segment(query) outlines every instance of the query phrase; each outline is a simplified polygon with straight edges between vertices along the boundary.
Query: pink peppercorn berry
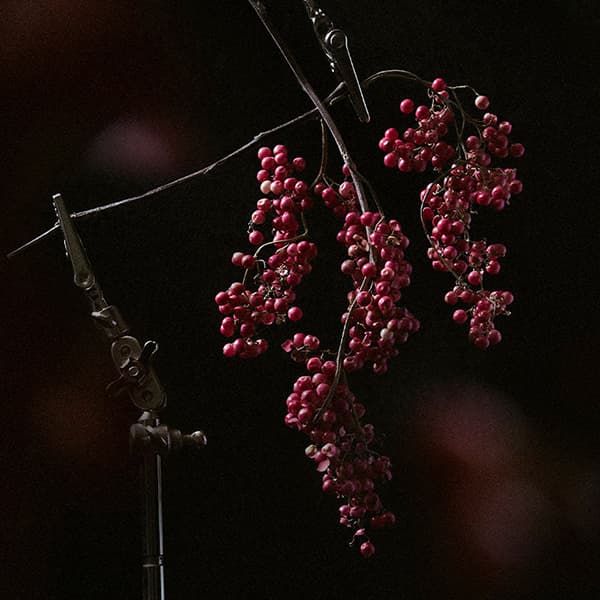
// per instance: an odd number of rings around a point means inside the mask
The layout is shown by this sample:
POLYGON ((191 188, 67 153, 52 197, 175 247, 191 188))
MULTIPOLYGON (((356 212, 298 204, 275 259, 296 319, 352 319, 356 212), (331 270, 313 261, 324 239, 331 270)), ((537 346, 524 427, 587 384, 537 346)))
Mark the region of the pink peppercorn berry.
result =
POLYGON ((474 103, 477 108, 481 110, 486 110, 489 106, 490 102, 488 97, 483 95, 478 95, 475 99, 474 103))
POLYGON ((360 548, 360 552, 363 557, 368 558, 372 557, 374 555, 375 551, 375 547, 373 543, 369 541, 366 541, 361 544, 360 548))
POLYGON ((415 107, 413 99, 408 98, 401 100, 400 107, 400 111, 404 114, 411 114, 414 110, 415 107))
POLYGON ((432 90, 436 92, 440 92, 446 88, 446 83, 444 79, 438 77, 438 78, 434 79, 431 85, 432 90))

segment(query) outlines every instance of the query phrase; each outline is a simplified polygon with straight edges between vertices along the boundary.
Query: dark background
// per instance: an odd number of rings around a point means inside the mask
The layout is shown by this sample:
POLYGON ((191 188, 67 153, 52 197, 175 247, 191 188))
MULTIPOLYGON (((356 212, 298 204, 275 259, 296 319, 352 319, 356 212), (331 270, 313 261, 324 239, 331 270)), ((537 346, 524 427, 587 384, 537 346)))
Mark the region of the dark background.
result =
MULTIPOLYGON (((442 75, 450 84, 469 83, 492 99, 491 109, 514 124, 513 139, 526 144, 526 155, 514 163, 525 186, 506 212, 480 217, 481 234, 510 248, 497 283, 517 296, 512 317, 498 322, 505 340, 487 353, 472 348, 441 299, 452 282, 430 268, 418 219, 418 191, 428 180, 384 170, 376 143, 387 126, 402 127, 397 102, 419 88, 397 81, 376 83, 367 95, 373 123, 360 127, 346 105, 333 111, 358 164, 373 183, 389 215, 399 217, 410 240, 415 279, 405 298, 423 325, 383 378, 360 374, 352 384, 385 439, 396 469, 387 500, 399 517, 396 530, 377 539, 377 555, 366 562, 347 546, 347 532, 336 523, 337 504, 320 493, 319 477, 303 452, 307 440, 284 426, 285 398, 300 370, 276 347, 293 329, 271 332, 272 351, 250 364, 223 359, 213 296, 240 275, 228 260, 233 250, 246 249, 245 227, 257 197, 255 147, 209 175, 78 226, 108 300, 120 307, 138 338, 160 341, 156 368, 170 398, 163 420, 188 432, 201 426, 210 438, 205 452, 170 458, 164 478, 168 598, 537 598, 594 598, 600 590, 596 566, 600 542, 600 466, 598 454, 598 186, 596 108, 598 10, 594 2, 550 2, 525 8, 520 2, 322 2, 322 7, 348 34, 360 77, 385 68, 406 68, 429 80, 442 75)), ((4 1, 0 9, 3 220, 2 255, 54 224, 51 195, 61 191, 71 211, 79 211, 145 191, 210 163, 264 131, 311 107, 247 2, 224 2, 198 8, 197 3, 29 2, 4 1)), ((106 398, 103 387, 114 377, 107 344, 94 327, 56 235, 2 266, 3 397, 2 596, 21 599, 140 598, 138 503, 135 462, 128 455, 127 430, 139 413, 125 401, 106 398)), ((346 284, 337 274, 341 251, 331 241, 337 224, 317 208, 312 227, 322 252, 299 296, 307 316, 301 327, 334 344, 346 284)), ((272 15, 318 92, 324 95, 335 85, 299 2, 272 3, 272 15)), ((320 130, 309 122, 260 143, 285 145, 317 168, 320 130)))

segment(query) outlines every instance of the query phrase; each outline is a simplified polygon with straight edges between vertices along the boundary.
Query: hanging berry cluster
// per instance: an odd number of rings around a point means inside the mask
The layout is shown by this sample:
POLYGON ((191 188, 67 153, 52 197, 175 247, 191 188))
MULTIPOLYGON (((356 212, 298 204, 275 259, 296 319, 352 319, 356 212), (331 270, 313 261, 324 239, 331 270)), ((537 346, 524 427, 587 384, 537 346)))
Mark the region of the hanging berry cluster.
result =
MULTIPOLYGON (((230 340, 222 347, 225 357, 251 358, 263 353, 268 345, 262 335, 267 326, 302 319, 302 310, 295 304, 296 288, 310 271, 318 249, 308 238, 306 214, 319 199, 341 223, 336 240, 346 248, 340 271, 351 280, 337 350, 322 349, 318 336, 299 332, 281 345, 294 361, 303 365, 306 372, 298 377, 286 402, 285 424, 306 434, 310 442, 305 452, 322 475, 322 491, 339 499, 340 523, 353 531, 352 541, 366 558, 375 553, 371 530, 391 527, 397 518, 383 504, 378 486, 391 478, 391 460, 381 452, 373 424, 363 422, 366 411, 349 387, 348 375, 367 366, 378 376, 387 372, 389 360, 399 354, 399 346, 420 328, 419 322, 403 304, 403 291, 410 285, 412 269, 404 254, 410 243, 397 220, 387 219, 373 197, 377 210, 372 210, 357 191, 357 172, 347 164, 343 166, 343 180, 338 184, 321 172, 311 186, 297 176, 307 167, 304 158, 289 159, 285 145, 258 149, 261 168, 257 174, 261 195, 248 225, 248 243, 257 247, 254 253, 234 252, 232 263, 244 270, 243 278, 216 295, 217 307, 222 314, 221 333, 230 340)), ((522 188, 515 169, 492 165, 493 160, 522 156, 524 146, 510 141, 511 124, 487 112, 480 120, 465 113, 456 91, 465 87, 448 88, 441 78, 426 83, 414 76, 410 77, 425 84, 431 101, 428 107, 406 97, 400 104, 401 114, 416 118, 415 126, 406 128, 401 136, 396 128, 388 128, 379 143, 385 166, 406 173, 433 170, 436 178, 421 191, 421 219, 430 246, 427 253, 435 270, 452 273, 456 285, 444 295, 448 305, 464 304, 453 312, 453 320, 460 324, 470 322, 469 339, 481 350, 502 340, 494 319, 507 313, 513 298, 511 292, 484 288, 484 276, 498 274, 507 249, 503 244, 471 239, 471 223, 480 206, 502 211, 522 188), (465 138, 466 127, 474 131, 465 138)), ((486 111, 490 100, 476 94, 475 107, 486 111)))
MULTIPOLYGON (((510 142, 511 123, 499 120, 496 114, 486 112, 480 119, 467 115, 459 101, 456 88, 449 88, 443 79, 437 77, 428 87, 430 105, 417 105, 411 97, 400 102, 400 113, 415 116, 416 126, 406 128, 401 136, 396 128, 387 129, 378 145, 384 155, 384 166, 404 172, 424 172, 429 164, 438 177, 421 192, 421 217, 429 243, 428 255, 434 270, 452 273, 456 284, 444 297, 446 303, 453 306, 460 302, 465 306, 454 311, 453 320, 460 325, 469 322, 469 339, 477 348, 484 349, 501 341, 502 336, 495 326, 495 318, 507 314, 514 295, 508 291, 487 289, 484 284, 485 275, 496 276, 501 270, 500 259, 506 255, 506 245, 471 239, 472 221, 478 210, 488 208, 499 212, 509 205, 512 196, 522 191, 522 182, 516 178, 516 169, 492 165, 494 160, 521 157, 524 152, 523 144, 510 142), (453 146, 443 140, 451 131, 453 123, 456 142, 453 146), (472 128, 473 133, 465 137, 466 127, 472 128)), ((489 98, 477 94, 473 104, 481 111, 489 108, 489 98)))
POLYGON ((409 240, 403 233, 397 220, 388 220, 379 212, 360 212, 353 183, 349 179, 349 171, 345 168, 346 179, 336 188, 321 183, 315 186, 315 193, 320 194, 326 206, 331 208, 336 216, 345 218, 342 228, 337 235, 337 241, 346 247, 347 258, 341 263, 341 271, 352 279, 353 290, 348 293, 349 306, 341 320, 350 323, 348 347, 343 363, 344 371, 350 372, 360 369, 367 363, 371 363, 374 374, 386 373, 388 360, 398 354, 397 345, 406 341, 409 334, 419 329, 419 321, 399 302, 402 297, 402 289, 409 286, 413 266, 405 259, 404 250, 409 246, 409 240))
POLYGON ((361 422, 366 412, 364 405, 357 401, 347 383, 345 372, 327 351, 319 352, 320 342, 316 336, 298 333, 284 344, 284 349, 290 352, 294 360, 305 363, 307 374, 298 377, 286 401, 287 411, 285 422, 288 426, 304 432, 311 441, 304 453, 316 463, 317 470, 322 474, 322 489, 325 494, 336 496, 340 503, 340 523, 354 530, 352 542, 360 542, 360 553, 367 557, 374 553, 374 546, 367 533, 368 526, 379 528, 391 526, 395 521, 395 514, 385 509, 375 488, 377 483, 383 483, 391 478, 391 463, 390 458, 376 452, 377 442, 373 425, 361 422))
POLYGON ((260 246, 254 254, 235 252, 232 257, 233 264, 244 269, 243 281, 232 283, 227 290, 219 292, 215 299, 220 312, 225 316, 221 323, 221 333, 228 338, 236 338, 224 345, 223 354, 228 357, 253 358, 265 352, 269 344, 260 334, 264 327, 281 323, 288 319, 295 322, 302 318, 302 310, 294 304, 296 295, 294 290, 312 269, 310 262, 316 257, 317 251, 315 244, 305 240, 299 229, 304 220, 304 213, 312 207, 312 201, 308 194, 308 185, 295 176, 306 168, 304 159, 298 157, 289 162, 286 147, 279 145, 273 149, 263 148, 258 152, 262 167, 257 176, 264 197, 259 199, 248 226, 248 239, 251 245, 260 246), (272 240, 265 242, 265 234, 272 235, 272 240), (260 254, 270 250, 270 255, 266 258, 260 254))
POLYGON ((388 360, 398 354, 398 345, 406 342, 409 334, 419 329, 419 323, 409 310, 400 304, 401 290, 410 284, 411 265, 405 260, 404 252, 409 242, 396 220, 387 220, 378 212, 360 212, 354 187, 345 168, 346 179, 340 185, 330 185, 320 182, 314 188, 315 192, 343 223, 336 239, 346 247, 347 257, 341 264, 341 271, 352 279, 352 289, 347 295, 348 305, 342 316, 343 330, 337 353, 319 352, 320 341, 315 336, 300 334, 284 343, 284 349, 292 354, 294 360, 305 363, 308 374, 298 378, 287 401, 286 424, 305 432, 312 442, 306 449, 307 455, 317 463, 317 470, 323 472, 322 488, 325 493, 334 495, 340 500, 340 523, 354 530, 353 542, 360 542, 360 553, 367 558, 376 550, 368 534, 371 528, 379 529, 392 526, 395 522, 395 514, 385 508, 376 489, 376 483, 383 483, 391 478, 391 460, 377 450, 378 441, 372 424, 362 422, 365 412, 365 406, 358 402, 348 386, 346 375, 369 365, 376 374, 386 373, 388 360))

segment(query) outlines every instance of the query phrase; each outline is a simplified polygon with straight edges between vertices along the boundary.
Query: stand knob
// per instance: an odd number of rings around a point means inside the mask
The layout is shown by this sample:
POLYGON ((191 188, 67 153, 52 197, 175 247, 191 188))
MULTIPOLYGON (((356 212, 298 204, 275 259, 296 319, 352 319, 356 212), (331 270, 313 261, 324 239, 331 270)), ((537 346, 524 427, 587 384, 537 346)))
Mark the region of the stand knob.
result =
POLYGON ((190 434, 183 435, 180 430, 163 425, 153 426, 139 422, 131 426, 130 431, 130 446, 133 453, 140 455, 155 453, 165 456, 172 452, 187 448, 199 449, 207 446, 207 438, 203 431, 196 431, 190 434))
POLYGON ((192 433, 183 436, 183 446, 186 447, 201 448, 207 446, 207 438, 204 432, 199 430, 192 433))

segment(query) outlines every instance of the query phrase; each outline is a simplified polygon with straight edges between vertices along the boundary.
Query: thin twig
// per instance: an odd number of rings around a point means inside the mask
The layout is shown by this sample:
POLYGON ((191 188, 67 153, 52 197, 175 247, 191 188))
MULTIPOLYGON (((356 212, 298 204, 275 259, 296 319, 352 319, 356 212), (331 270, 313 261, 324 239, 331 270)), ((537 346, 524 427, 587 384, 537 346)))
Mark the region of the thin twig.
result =
MULTIPOLYGON (((308 111, 272 128, 256 134, 250 141, 209 165, 201 169, 147 191, 142 194, 130 197, 114 202, 83 211, 74 213, 70 216, 74 220, 87 219, 98 216, 102 213, 116 209, 161 193, 167 190, 202 176, 207 175, 233 158, 255 145, 263 139, 283 129, 296 125, 309 119, 318 116, 318 110, 314 108, 308 111)), ((6 255, 8 259, 13 258, 30 247, 41 241, 59 229, 59 225, 55 223, 53 227, 6 255)), ((337 98, 336 94, 343 88, 341 84, 327 97, 332 100, 337 98)))
POLYGON ((328 154, 327 131, 325 125, 322 119, 320 119, 321 137, 321 159, 319 168, 318 172, 310 186, 310 190, 314 188, 316 184, 324 178, 328 160, 328 154))
POLYGON ((369 280, 365 277, 361 283, 354 298, 350 304, 347 311, 347 315, 343 325, 342 332, 336 354, 336 369, 327 395, 322 405, 317 411, 312 419, 313 423, 317 423, 325 410, 329 407, 339 383, 340 378, 345 371, 343 367, 343 358, 351 326, 352 314, 356 306, 358 294, 367 289, 369 280))
POLYGON ((360 84, 364 88, 368 88, 373 83, 381 79, 398 78, 416 81, 430 88, 431 82, 423 79, 417 75, 409 71, 398 69, 391 69, 387 70, 379 71, 371 75, 360 84))
MULTIPOLYGON (((76 220, 94 218, 113 209, 123 207, 135 202, 150 198, 162 192, 192 180, 206 175, 259 142, 264 138, 283 129, 293 126, 318 115, 318 108, 314 108, 272 128, 257 134, 247 143, 209 165, 201 169, 141 194, 83 211, 71 214, 71 219, 76 220)), ((408 71, 395 69, 376 72, 362 81, 361 86, 366 89, 379 80, 391 78, 398 78, 417 81, 425 85, 429 85, 429 82, 408 71)), ((13 258, 47 238, 60 229, 57 223, 55 225, 6 255, 9 260, 13 258)), ((347 97, 347 91, 342 81, 322 102, 323 105, 332 106, 347 97)), ((456 90, 461 86, 455 86, 456 90)))

